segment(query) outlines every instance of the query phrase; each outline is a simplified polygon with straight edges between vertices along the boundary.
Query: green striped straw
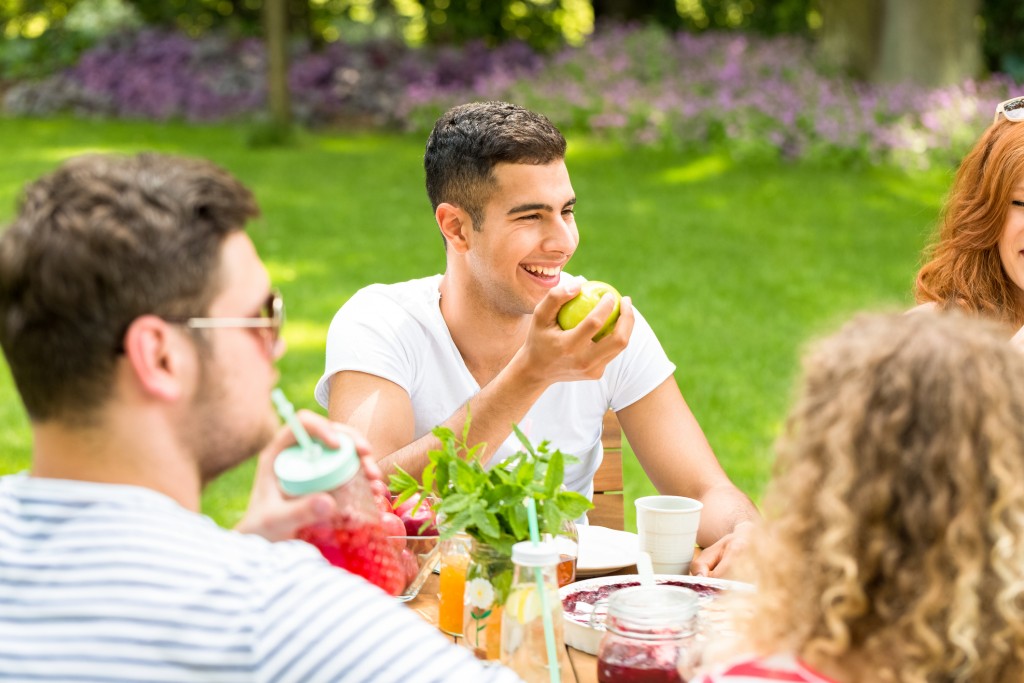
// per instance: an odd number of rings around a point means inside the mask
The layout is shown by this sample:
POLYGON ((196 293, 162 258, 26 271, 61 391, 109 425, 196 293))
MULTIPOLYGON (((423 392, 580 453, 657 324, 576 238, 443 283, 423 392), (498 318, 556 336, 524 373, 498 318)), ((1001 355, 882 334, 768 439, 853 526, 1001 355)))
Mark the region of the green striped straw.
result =
MULTIPOLYGON (((560 683, 560 674, 554 636, 554 626, 552 621, 551 612, 548 607, 546 587, 544 583, 541 567, 534 567, 534 577, 539 593, 548 660, 551 683, 560 683)), ((529 496, 526 500, 530 538, 534 547, 540 543, 540 538, 535 500, 529 496)))

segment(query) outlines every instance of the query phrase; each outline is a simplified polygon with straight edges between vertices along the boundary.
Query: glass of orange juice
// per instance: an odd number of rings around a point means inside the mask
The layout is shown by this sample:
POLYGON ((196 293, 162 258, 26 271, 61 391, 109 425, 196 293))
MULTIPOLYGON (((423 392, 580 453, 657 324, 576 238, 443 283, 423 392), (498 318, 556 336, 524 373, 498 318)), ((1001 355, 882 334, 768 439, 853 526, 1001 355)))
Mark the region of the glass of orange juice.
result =
POLYGON ((439 607, 439 617, 438 626, 442 631, 451 635, 459 636, 463 635, 464 618, 463 613, 466 578, 471 540, 467 534, 459 533, 452 537, 441 541, 439 553, 440 578, 439 607))

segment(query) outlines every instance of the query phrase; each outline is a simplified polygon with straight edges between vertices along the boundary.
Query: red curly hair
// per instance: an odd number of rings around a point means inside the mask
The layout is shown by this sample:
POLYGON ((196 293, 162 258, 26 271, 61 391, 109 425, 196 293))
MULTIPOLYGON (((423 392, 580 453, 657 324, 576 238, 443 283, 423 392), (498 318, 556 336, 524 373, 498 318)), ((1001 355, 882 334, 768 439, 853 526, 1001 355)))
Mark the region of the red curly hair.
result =
POLYGON ((938 236, 925 253, 927 260, 916 277, 915 294, 918 303, 934 302, 942 309, 957 309, 1009 323, 1016 328, 1024 325, 1024 293, 1006 274, 1000 257, 998 243, 1003 232, 1014 188, 1024 180, 1024 125, 1000 117, 985 132, 968 155, 962 161, 946 204, 938 236))

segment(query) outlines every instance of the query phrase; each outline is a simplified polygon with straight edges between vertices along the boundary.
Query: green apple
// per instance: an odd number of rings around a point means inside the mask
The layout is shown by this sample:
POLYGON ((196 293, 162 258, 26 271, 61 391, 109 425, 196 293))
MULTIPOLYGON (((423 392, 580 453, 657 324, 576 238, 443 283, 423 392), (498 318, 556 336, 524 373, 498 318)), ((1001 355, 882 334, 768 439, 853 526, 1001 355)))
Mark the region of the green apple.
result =
POLYGON ((615 301, 613 310, 604 324, 592 340, 596 342, 610 334, 620 314, 621 297, 618 291, 607 283, 596 281, 586 281, 581 284, 580 293, 562 306, 557 315, 557 322, 564 331, 574 328, 593 310, 606 293, 612 294, 615 301))

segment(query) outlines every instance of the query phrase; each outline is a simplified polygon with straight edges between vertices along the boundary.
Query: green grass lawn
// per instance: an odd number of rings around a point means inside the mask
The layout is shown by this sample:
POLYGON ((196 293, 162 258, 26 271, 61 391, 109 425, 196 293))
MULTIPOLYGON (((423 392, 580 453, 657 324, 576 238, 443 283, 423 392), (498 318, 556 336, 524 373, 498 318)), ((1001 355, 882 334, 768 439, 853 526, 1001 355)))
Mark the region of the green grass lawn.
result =
MULTIPOLYGON (((801 349, 808 339, 832 330, 856 310, 907 308, 922 246, 932 229, 953 169, 908 173, 889 167, 842 168, 827 166, 734 163, 725 155, 684 155, 667 151, 636 150, 570 136, 568 163, 577 195, 581 245, 569 270, 611 283, 632 299, 652 324, 677 367, 677 381, 727 472, 742 489, 758 500, 771 468, 772 445, 788 405, 801 349)), ((243 128, 72 121, 0 120, 0 224, 9 221, 21 186, 66 158, 83 152, 155 150, 205 156, 229 168, 254 189, 265 215, 249 229, 288 305, 287 355, 281 362, 283 388, 297 405, 313 408, 312 389, 322 369, 325 332, 336 309, 358 288, 368 283, 400 281, 444 270, 443 248, 423 189, 422 138, 393 135, 321 135, 304 137, 298 147, 285 150, 248 150, 243 128)), ((27 467, 31 445, 26 420, 4 365, 0 375, 0 475, 27 467)), ((204 509, 223 524, 232 524, 244 510, 252 469, 244 465, 215 483, 204 496, 204 509)), ((633 524, 632 498, 654 491, 634 457, 626 453, 627 525, 633 524)))

